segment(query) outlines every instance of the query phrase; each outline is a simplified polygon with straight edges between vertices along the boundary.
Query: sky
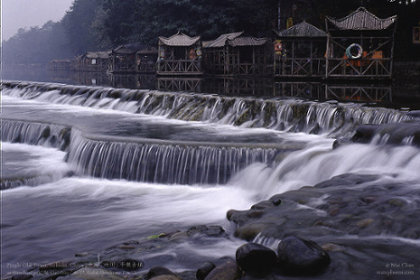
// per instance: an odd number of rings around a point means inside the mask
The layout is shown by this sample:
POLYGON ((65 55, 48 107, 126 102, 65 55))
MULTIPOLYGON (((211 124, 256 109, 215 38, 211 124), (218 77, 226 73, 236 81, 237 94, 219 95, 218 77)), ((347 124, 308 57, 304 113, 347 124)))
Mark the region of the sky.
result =
POLYGON ((16 34, 19 28, 27 28, 35 26, 41 26, 50 20, 58 21, 63 17, 65 13, 71 6, 73 0, 0 0, 2 5, 1 7, 2 21, 1 31, 2 33, 2 40, 6 40, 16 34))

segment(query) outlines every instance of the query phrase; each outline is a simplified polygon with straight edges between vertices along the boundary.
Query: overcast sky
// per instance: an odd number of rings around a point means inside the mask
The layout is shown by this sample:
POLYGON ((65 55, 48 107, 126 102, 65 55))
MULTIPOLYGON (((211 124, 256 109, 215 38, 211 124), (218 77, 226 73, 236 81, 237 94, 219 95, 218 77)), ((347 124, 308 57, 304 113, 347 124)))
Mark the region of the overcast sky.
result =
POLYGON ((34 26, 41 26, 50 20, 59 21, 70 7, 73 1, 74 0, 0 0, 2 4, 1 10, 2 16, 2 39, 6 40, 15 34, 19 28, 26 28, 34 26))

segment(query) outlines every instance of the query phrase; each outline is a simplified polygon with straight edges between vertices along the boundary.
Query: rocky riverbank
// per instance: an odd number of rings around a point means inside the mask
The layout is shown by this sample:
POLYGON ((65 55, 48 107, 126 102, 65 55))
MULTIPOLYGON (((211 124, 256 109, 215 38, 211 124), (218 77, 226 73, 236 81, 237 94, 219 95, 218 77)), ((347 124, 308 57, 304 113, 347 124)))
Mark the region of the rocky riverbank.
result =
POLYGON ((130 240, 107 249, 99 254, 90 252, 79 252, 71 259, 33 267, 24 275, 15 275, 6 279, 150 279, 159 280, 186 279, 210 280, 233 279, 318 279, 401 279, 415 279, 420 275, 419 254, 420 227, 417 222, 419 205, 420 189, 413 187, 414 183, 398 181, 392 173, 386 178, 370 175, 345 174, 313 186, 273 196, 268 200, 256 204, 246 211, 230 210, 226 216, 234 224, 233 235, 248 242, 238 248, 235 256, 207 257, 203 251, 201 257, 188 259, 188 254, 178 252, 180 247, 195 243, 206 244, 210 247, 220 240, 231 240, 235 238, 230 233, 218 225, 196 226, 180 231, 156 234, 140 240, 130 240), (184 271, 174 270, 170 267, 164 269, 165 263, 176 258, 190 263, 197 268, 184 271))

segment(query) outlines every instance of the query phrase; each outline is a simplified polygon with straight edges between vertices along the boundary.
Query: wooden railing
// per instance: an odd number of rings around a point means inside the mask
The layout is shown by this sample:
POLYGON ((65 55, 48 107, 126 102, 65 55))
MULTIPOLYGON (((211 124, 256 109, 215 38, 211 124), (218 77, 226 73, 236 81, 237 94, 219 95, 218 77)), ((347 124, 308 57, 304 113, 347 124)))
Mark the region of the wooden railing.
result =
POLYGON ((351 60, 343 58, 328 58, 327 77, 391 77, 392 73, 391 64, 391 58, 375 59, 369 59, 351 60))
POLYGON ((285 57, 280 60, 277 60, 274 70, 274 74, 276 75, 288 77, 317 77, 325 75, 325 64, 326 62, 324 58, 287 58, 285 57))
POLYGON ((182 74, 202 74, 201 67, 201 61, 199 60, 162 60, 164 61, 159 61, 157 64, 157 70, 158 74, 175 74, 173 75, 182 74))
POLYGON ((241 63, 239 64, 232 64, 227 66, 225 70, 225 74, 239 75, 264 74, 266 73, 264 65, 260 64, 245 63, 241 63))

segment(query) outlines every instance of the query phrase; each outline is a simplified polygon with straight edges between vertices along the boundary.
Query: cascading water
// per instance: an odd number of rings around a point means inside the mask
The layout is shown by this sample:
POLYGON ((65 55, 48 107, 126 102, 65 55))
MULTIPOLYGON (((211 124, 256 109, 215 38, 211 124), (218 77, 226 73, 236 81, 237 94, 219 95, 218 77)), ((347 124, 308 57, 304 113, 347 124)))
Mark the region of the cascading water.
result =
POLYGON ((78 173, 101 178, 115 179, 125 179, 133 181, 185 184, 217 184, 224 183, 236 172, 254 162, 261 162, 268 163, 273 162, 278 152, 276 149, 251 148, 243 147, 203 146, 199 143, 189 145, 185 143, 175 144, 162 144, 142 142, 137 143, 115 142, 105 141, 84 138, 81 133, 74 131, 69 149, 68 161, 75 166, 75 169, 78 173))
POLYGON ((259 127, 292 132, 302 132, 318 134, 328 134, 332 136, 351 136, 356 126, 362 124, 379 124, 401 122, 412 118, 400 111, 382 108, 373 108, 365 107, 359 104, 337 104, 312 102, 296 100, 260 99, 224 97, 212 95, 198 95, 182 93, 167 93, 154 91, 114 89, 63 85, 4 82, 2 86, 3 94, 9 96, 55 103, 125 111, 127 112, 157 115, 180 120, 213 122, 248 127, 259 127))
MULTIPOLYGON (((404 112, 392 109, 367 107, 360 104, 326 103, 297 100, 247 98, 137 90, 74 86, 42 83, 4 82, 2 86, 3 99, 2 122, 2 151, 8 153, 11 175, 14 164, 25 162, 2 188, 12 188, 2 191, 4 218, 2 222, 5 263, 36 262, 43 263, 69 257, 80 252, 96 253, 123 241, 125 250, 119 247, 105 250, 112 258, 127 257, 145 259, 145 271, 153 265, 164 265, 178 271, 193 269, 205 258, 234 254, 235 249, 244 242, 230 237, 218 238, 198 244, 185 240, 182 232, 174 236, 175 244, 161 249, 156 253, 153 246, 134 251, 126 250, 140 238, 174 232, 199 224, 228 226, 224 216, 229 209, 247 209, 254 204, 273 195, 321 183, 316 189, 322 193, 322 182, 341 174, 372 175, 374 181, 350 184, 351 179, 343 179, 337 188, 354 192, 387 186, 388 193, 397 193, 402 201, 385 199, 384 206, 406 205, 411 212, 418 201, 420 159, 415 128, 403 129, 412 118, 404 112), (334 138, 353 138, 360 124, 376 125, 371 137, 361 138, 369 143, 341 143, 333 149, 334 138), (29 180, 13 180, 20 176, 29 180), (405 133, 393 133, 397 128, 405 133)), ((287 202, 277 207, 297 212, 304 211, 317 218, 335 214, 326 205, 331 194, 326 193, 307 202, 303 200, 307 188, 303 188, 303 195, 297 206, 287 202)), ((346 248, 350 257, 340 257, 346 261, 355 262, 354 256, 362 256, 363 263, 368 263, 378 254, 360 250, 354 245, 358 235, 340 235, 326 231, 319 237, 316 232, 301 230, 310 237, 352 244, 346 248)), ((398 230, 391 231, 401 248, 416 241, 415 230, 404 229, 399 237, 398 230)), ((254 241, 274 248, 281 240, 268 231, 255 237, 254 241)), ((351 268, 337 266, 324 279, 345 279, 341 273, 351 273, 351 268)), ((268 204, 253 207, 247 219, 258 219, 268 204)), ((302 217, 294 217, 281 225, 280 233, 289 229, 302 217)), ((362 238, 377 240, 377 232, 371 231, 362 238)), ((264 224, 273 224, 289 217, 276 217, 264 224)), ((381 194, 370 194, 366 196, 369 202, 381 194)), ((375 221, 355 221, 364 226, 375 221)), ((250 231, 263 226, 256 221, 250 231)))

